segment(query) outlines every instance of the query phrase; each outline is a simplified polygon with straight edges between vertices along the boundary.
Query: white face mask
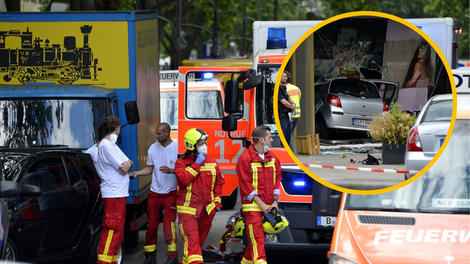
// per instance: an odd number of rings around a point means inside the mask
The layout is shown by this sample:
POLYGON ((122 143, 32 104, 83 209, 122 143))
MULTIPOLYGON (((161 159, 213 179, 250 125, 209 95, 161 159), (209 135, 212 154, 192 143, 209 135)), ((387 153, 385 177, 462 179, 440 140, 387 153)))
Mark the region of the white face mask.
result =
POLYGON ((110 142, 113 144, 115 144, 117 140, 118 136, 117 135, 113 133, 113 134, 110 135, 110 142))
POLYGON ((201 146, 197 149, 198 151, 198 153, 206 155, 208 152, 207 145, 205 144, 201 146))
POLYGON ((262 143, 264 143, 263 150, 264 151, 263 154, 270 150, 270 146, 266 144, 264 138, 262 143))

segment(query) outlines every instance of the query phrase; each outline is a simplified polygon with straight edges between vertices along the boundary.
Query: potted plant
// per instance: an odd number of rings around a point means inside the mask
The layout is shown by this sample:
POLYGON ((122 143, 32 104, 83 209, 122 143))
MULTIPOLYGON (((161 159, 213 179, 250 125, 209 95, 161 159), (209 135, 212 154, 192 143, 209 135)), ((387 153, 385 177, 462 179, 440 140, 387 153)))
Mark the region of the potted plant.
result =
POLYGON ((369 130, 368 135, 375 140, 380 140, 382 143, 382 164, 404 164, 404 157, 406 149, 406 143, 409 131, 417 119, 408 113, 401 110, 401 105, 397 103, 392 103, 389 111, 381 113, 379 116, 374 116, 370 125, 368 126, 369 130))

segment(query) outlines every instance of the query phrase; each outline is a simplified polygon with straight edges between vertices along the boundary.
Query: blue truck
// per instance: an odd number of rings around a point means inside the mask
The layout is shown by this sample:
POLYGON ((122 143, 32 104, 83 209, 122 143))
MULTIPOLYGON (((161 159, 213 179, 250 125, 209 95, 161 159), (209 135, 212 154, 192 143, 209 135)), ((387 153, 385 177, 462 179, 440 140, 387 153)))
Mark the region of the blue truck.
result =
MULTIPOLYGON (((136 170, 145 167, 148 147, 155 141, 154 128, 160 122, 159 93, 158 15, 156 11, 137 12, 41 13, 0 13, 0 107, 2 111, 0 118, 0 146, 10 148, 26 148, 56 145, 64 145, 80 151, 89 148, 96 142, 99 127, 106 116, 119 116, 123 125, 119 141, 119 145, 124 152, 136 165, 136 170), (135 102, 139 102, 138 109, 135 102)), ((138 230, 147 223, 146 202, 151 180, 151 175, 131 180, 127 205, 125 241, 127 246, 136 246, 138 242, 138 230)))

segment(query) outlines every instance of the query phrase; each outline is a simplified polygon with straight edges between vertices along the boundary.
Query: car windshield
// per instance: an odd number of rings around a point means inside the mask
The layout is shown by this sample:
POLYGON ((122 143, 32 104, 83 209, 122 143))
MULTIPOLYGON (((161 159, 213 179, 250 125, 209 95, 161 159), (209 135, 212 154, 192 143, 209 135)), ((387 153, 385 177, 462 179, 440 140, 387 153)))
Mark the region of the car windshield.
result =
POLYGON ((432 101, 425 111, 423 118, 422 123, 427 122, 436 122, 445 121, 450 122, 452 117, 452 113, 453 101, 451 100, 440 100, 438 101, 432 101))
POLYGON ((2 170, 3 169, 5 180, 7 180, 11 181, 16 180, 16 177, 24 166, 24 165, 26 161, 30 156, 31 155, 20 153, 0 153, 0 157, 1 163, 3 166, 2 170))
POLYGON ((341 80, 333 80, 330 89, 330 93, 339 93, 348 95, 356 97, 373 98, 380 98, 380 96, 375 85, 371 83, 348 79, 343 79, 341 80))
POLYGON ((0 116, 0 144, 8 148, 29 148, 33 146, 58 145, 67 145, 72 148, 88 148, 93 145, 98 134, 98 129, 107 115, 107 100, 47 99, 10 99, 8 100, 0 100, 0 108, 3 112, 0 116))
POLYGON ((466 214, 470 214, 470 153, 469 149, 470 143, 470 120, 457 119, 450 141, 442 154, 432 167, 423 175, 409 184, 397 190, 381 194, 373 195, 349 195, 346 204, 346 209, 381 211, 408 211, 424 213, 445 213, 466 214))

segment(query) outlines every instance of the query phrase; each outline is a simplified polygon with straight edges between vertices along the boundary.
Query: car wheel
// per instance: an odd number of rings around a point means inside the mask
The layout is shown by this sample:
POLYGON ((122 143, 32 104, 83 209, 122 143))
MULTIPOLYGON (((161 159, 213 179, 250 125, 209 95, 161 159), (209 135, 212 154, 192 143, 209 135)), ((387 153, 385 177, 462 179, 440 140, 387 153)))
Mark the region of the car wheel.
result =
MULTIPOLYGON (((91 243, 88 257, 87 264, 96 264, 97 262, 97 260, 99 245, 101 235, 101 231, 97 234, 96 234, 91 243)), ((124 262, 123 261, 124 243, 121 243, 120 249, 119 249, 118 253, 117 264, 121 264, 124 262)))
POLYGON ((223 196, 222 199, 222 204, 223 208, 221 209, 233 209, 236 204, 238 196, 238 186, 231 194, 230 196, 223 196))
POLYGON ((320 135, 319 136, 319 137, 325 139, 329 139, 329 131, 324 122, 320 117, 316 117, 315 120, 315 133, 320 135))
POLYGON ((9 238, 8 238, 6 247, 5 251, 4 260, 6 260, 8 262, 14 262, 18 260, 18 251, 16 246, 14 242, 9 238))

